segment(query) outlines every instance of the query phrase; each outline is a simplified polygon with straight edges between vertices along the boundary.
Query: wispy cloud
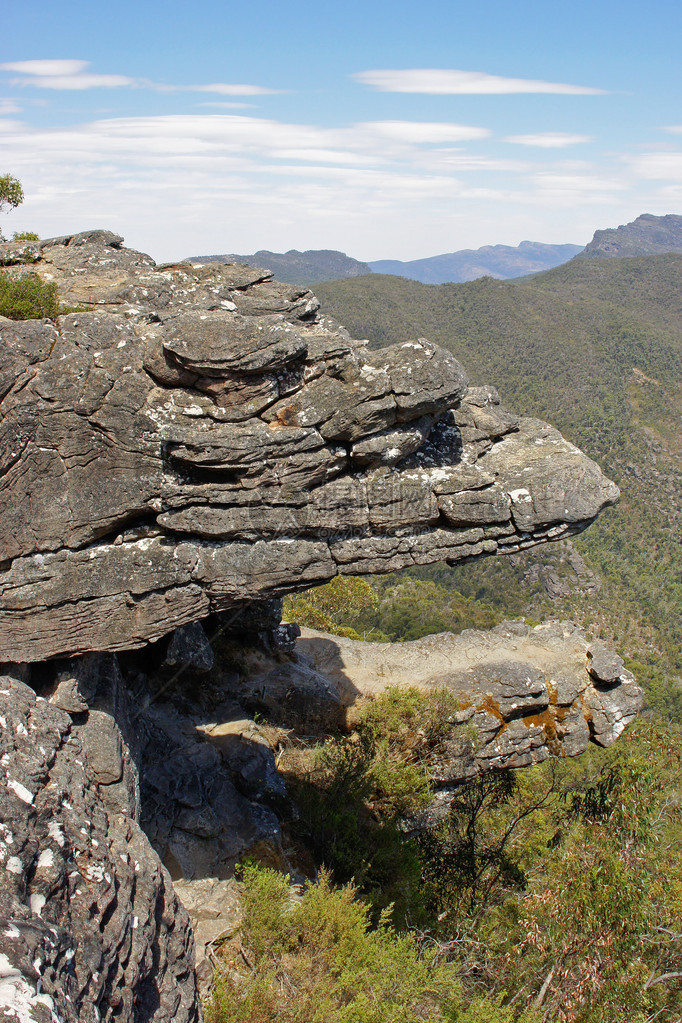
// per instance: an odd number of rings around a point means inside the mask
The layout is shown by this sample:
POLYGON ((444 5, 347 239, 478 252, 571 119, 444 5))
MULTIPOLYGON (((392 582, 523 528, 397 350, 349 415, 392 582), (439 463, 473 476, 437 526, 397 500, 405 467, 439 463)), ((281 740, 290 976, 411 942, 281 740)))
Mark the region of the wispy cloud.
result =
POLYGON ((89 61, 79 60, 47 59, 49 60, 34 60, 11 62, 0 64, 0 69, 30 75, 50 77, 55 76, 69 76, 78 74, 86 70, 89 66, 89 61))
POLYGON ((241 102, 219 101, 205 101, 194 104, 198 107, 220 109, 249 109, 254 107, 254 104, 241 102))
POLYGON ((660 129, 673 134, 682 134, 682 126, 678 125, 671 126, 665 126, 660 129))
POLYGON ((386 138, 401 142, 421 144, 468 141, 487 138, 491 135, 490 131, 484 128, 445 122, 419 122, 392 120, 388 121, 365 122, 359 126, 386 138))
POLYGON ((355 73, 351 76, 354 80, 383 92, 438 94, 496 94, 535 93, 575 95, 593 95, 604 94, 604 90, 590 87, 525 79, 501 77, 483 72, 448 69, 400 69, 394 70, 371 70, 355 73))
POLYGON ((157 91, 170 93, 183 92, 199 92, 233 96, 258 96, 279 94, 281 90, 276 90, 249 84, 216 83, 195 85, 173 85, 146 81, 142 83, 157 91))
POLYGON ((35 60, 1 63, 0 70, 16 73, 23 76, 12 80, 13 85, 56 90, 87 90, 95 88, 135 87, 152 89, 159 92, 190 92, 211 93, 228 96, 257 96, 273 94, 279 91, 251 84, 216 83, 179 85, 153 82, 146 79, 114 74, 94 74, 88 71, 91 62, 81 60, 35 60))
POLYGON ((80 60, 30 60, 0 64, 0 70, 15 72, 26 77, 14 78, 11 84, 22 86, 32 86, 40 88, 56 90, 85 90, 95 88, 112 88, 135 85, 135 79, 120 75, 87 73, 89 62, 80 60))
POLYGON ((639 177, 647 179, 660 180, 682 181, 682 152, 676 151, 672 152, 661 152, 645 153, 631 160, 631 166, 635 174, 639 177))
POLYGON ((593 136, 556 132, 547 132, 541 133, 509 136, 503 140, 510 143, 543 148, 562 148, 591 141, 593 136))
POLYGON ((1 116, 17 113, 21 111, 21 107, 13 99, 5 98, 0 98, 0 114, 1 116))

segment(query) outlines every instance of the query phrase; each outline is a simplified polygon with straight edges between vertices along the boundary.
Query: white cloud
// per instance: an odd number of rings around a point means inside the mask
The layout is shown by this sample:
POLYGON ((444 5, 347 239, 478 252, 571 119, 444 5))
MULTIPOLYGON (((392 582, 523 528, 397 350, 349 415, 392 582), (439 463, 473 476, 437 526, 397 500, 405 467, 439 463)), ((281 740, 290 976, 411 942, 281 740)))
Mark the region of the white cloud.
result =
POLYGON ((616 193, 627 191, 628 184, 614 175, 605 174, 602 178, 597 174, 546 171, 533 175, 532 183, 535 187, 533 201, 556 207, 564 206, 577 207, 584 205, 593 205, 610 206, 622 201, 622 197, 616 193))
POLYGON ((682 126, 665 126, 660 129, 669 133, 676 134, 682 134, 682 126))
POLYGON ((242 102, 218 101, 205 101, 194 105, 200 107, 222 109, 249 109, 254 107, 256 105, 242 102))
MULTIPOLYGON (((488 130, 445 122, 370 121, 332 128, 239 114, 196 113, 177 115, 110 118, 52 129, 34 129, 9 118, 1 121, 3 162, 23 182, 26 202, 3 222, 9 230, 38 230, 44 237, 102 225, 128 237, 128 243, 163 259, 181 257, 193 252, 253 251, 258 248, 340 248, 360 258, 408 258, 488 243, 516 244, 524 236, 547 242, 589 239, 600 208, 603 223, 631 220, 632 208, 650 209, 655 204, 645 199, 654 190, 640 185, 626 160, 604 171, 588 162, 569 161, 549 150, 526 160, 499 159, 489 146, 456 144, 459 131, 470 132, 472 141, 486 138, 488 130)), ((676 155, 681 171, 672 181, 682 181, 682 153, 676 155)), ((657 206, 665 206, 662 189, 657 206)))
POLYGON ((183 92, 187 91, 213 93, 234 96, 255 96, 280 94, 281 90, 274 90, 250 84, 239 84, 217 83, 202 85, 170 85, 145 82, 143 83, 160 92, 183 92))
POLYGON ((133 86, 150 88, 160 92, 199 92, 230 96, 257 96, 274 94, 278 91, 254 85, 222 83, 179 85, 156 83, 144 79, 112 74, 94 74, 87 71, 91 63, 83 60, 30 60, 0 64, 0 70, 18 73, 29 77, 15 78, 11 84, 57 90, 85 90, 95 88, 109 88, 133 86))
POLYGON ((640 178, 679 181, 682 177, 682 152, 655 152, 653 153, 646 153, 633 159, 630 164, 635 174, 640 178))
POLYGON ((13 99, 5 98, 0 98, 0 115, 6 115, 20 112, 21 108, 13 99))
POLYGON ((29 60, 27 61, 12 62, 0 64, 0 69, 25 74, 39 76, 66 76, 79 74, 89 66, 89 62, 82 60, 29 60))
POLYGON ((75 74, 73 75, 51 76, 38 76, 27 78, 14 79, 12 84, 22 86, 30 86, 55 90, 67 90, 72 91, 99 88, 112 88, 130 86, 135 84, 135 79, 117 75, 75 74))
POLYGON ((574 134, 557 132, 548 132, 546 133, 541 133, 511 136, 505 138, 504 141, 511 143, 544 148, 563 148, 574 145, 592 141, 592 136, 574 134))
POLYGON ((590 95, 603 94, 604 90, 589 87, 497 76, 486 73, 451 69, 406 69, 402 70, 373 70, 354 73, 351 77, 362 84, 368 85, 382 92, 437 94, 499 94, 522 93, 545 93, 575 95, 590 95))
POLYGON ((381 136, 401 142, 414 143, 440 143, 452 141, 464 141, 482 139, 490 136, 492 132, 483 128, 452 123, 429 122, 393 121, 362 122, 358 127, 366 129, 381 136))

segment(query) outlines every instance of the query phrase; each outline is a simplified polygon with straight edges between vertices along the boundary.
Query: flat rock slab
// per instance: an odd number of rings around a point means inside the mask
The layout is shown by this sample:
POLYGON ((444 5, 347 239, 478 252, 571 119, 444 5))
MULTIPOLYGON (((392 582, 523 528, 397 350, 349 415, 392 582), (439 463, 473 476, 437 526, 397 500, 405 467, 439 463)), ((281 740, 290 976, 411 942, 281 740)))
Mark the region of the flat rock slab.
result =
POLYGON ((550 623, 531 628, 519 622, 505 623, 488 632, 468 630, 458 635, 444 633, 398 644, 367 643, 302 629, 296 649, 302 660, 334 684, 340 701, 347 707, 385 691, 388 686, 413 687, 426 691, 445 689, 455 697, 458 709, 453 718, 451 737, 434 775, 437 780, 451 783, 494 768, 527 766, 553 756, 575 756, 585 751, 589 740, 603 746, 611 745, 641 709, 642 693, 632 674, 621 665, 618 677, 601 683, 591 670, 592 656, 583 632, 570 623, 550 623), (478 739, 464 741, 465 730, 473 729, 478 739))

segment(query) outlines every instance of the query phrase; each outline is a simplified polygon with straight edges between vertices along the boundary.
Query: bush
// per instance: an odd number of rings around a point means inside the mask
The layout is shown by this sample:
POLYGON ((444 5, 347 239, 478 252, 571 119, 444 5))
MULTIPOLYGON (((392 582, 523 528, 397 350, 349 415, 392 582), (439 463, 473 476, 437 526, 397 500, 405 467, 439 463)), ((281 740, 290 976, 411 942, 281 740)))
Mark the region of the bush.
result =
POLYGON ((326 872, 321 872, 318 883, 308 885, 300 901, 292 904, 287 878, 260 866, 246 866, 243 872, 244 919, 238 945, 225 944, 220 952, 224 973, 206 1010, 207 1023, 365 1023, 437 1023, 466 1017, 443 1015, 442 1008, 459 1006, 458 991, 449 967, 424 961, 414 936, 396 933, 383 916, 375 930, 370 928, 370 908, 357 898, 354 887, 333 888, 326 872))
POLYGON ((10 278, 4 274, 0 274, 0 315, 15 320, 37 319, 46 318, 54 319, 59 313, 59 302, 56 284, 43 282, 37 275, 33 274, 17 279, 10 278))

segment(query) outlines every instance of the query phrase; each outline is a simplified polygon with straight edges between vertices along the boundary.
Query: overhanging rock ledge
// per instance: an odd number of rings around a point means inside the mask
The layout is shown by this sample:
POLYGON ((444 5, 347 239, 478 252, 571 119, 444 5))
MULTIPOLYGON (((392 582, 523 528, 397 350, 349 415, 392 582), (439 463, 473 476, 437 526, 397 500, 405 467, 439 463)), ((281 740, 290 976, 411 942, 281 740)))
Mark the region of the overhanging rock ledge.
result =
POLYGON ((56 282, 63 300, 86 309, 61 317, 59 329, 48 321, 23 323, 0 319, 0 510, 4 527, 0 545, 0 661, 33 662, 59 656, 134 648, 215 612, 326 581, 338 573, 379 573, 414 565, 508 552, 577 532, 620 495, 599 467, 548 425, 506 412, 493 388, 468 386, 464 370, 451 354, 420 338, 373 352, 324 315, 311 292, 272 282, 269 272, 237 265, 155 265, 150 257, 124 248, 116 234, 96 231, 31 244, 36 261, 24 264, 26 245, 0 244, 0 261, 14 277, 31 272, 56 282))

